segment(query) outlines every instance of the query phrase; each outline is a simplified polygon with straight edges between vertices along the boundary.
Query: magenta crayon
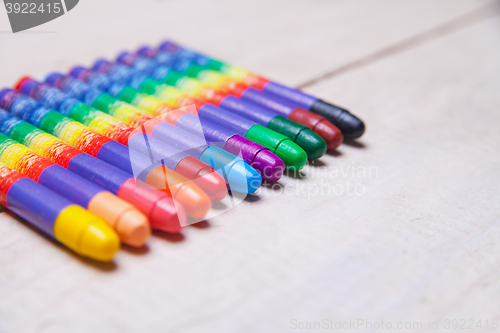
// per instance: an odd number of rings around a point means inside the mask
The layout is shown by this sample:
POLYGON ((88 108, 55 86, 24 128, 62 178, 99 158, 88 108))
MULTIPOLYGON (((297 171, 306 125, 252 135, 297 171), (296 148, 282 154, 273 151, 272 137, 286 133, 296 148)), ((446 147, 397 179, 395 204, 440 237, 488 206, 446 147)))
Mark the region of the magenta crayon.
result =
POLYGON ((198 115, 202 121, 206 120, 214 122, 237 134, 267 147, 272 148, 272 152, 281 158, 285 164, 287 169, 301 170, 307 162, 307 154, 301 148, 288 138, 267 128, 257 124, 249 119, 236 115, 229 111, 222 109, 210 104, 206 104, 199 110, 198 115))
POLYGON ((58 241, 81 255, 100 261, 111 261, 120 246, 118 236, 102 219, 38 183, 24 176, 19 172, 4 164, 0 164, 0 203, 50 237, 58 241))
POLYGON ((288 137, 306 151, 309 158, 319 158, 327 151, 326 142, 318 135, 305 126, 299 124, 282 117, 274 111, 265 109, 258 106, 248 109, 248 104, 241 101, 218 90, 211 88, 195 79, 187 77, 174 69, 160 64, 146 58, 139 56, 135 56, 127 52, 123 52, 117 57, 117 62, 129 65, 140 71, 147 73, 152 71, 151 76, 161 81, 179 88, 179 89, 196 97, 203 98, 210 102, 227 109, 223 104, 227 99, 233 98, 227 105, 233 106, 239 104, 233 111, 262 125, 288 137), (149 64, 146 66, 142 65, 145 63, 149 64))
POLYGON ((241 83, 280 97, 285 99, 293 103, 297 106, 318 114, 326 118, 340 129, 346 138, 358 138, 365 132, 365 125, 360 119, 353 115, 348 111, 342 108, 307 94, 297 89, 291 88, 252 73, 242 68, 236 67, 209 57, 200 53, 184 48, 177 44, 171 41, 165 41, 159 47, 160 50, 172 53, 193 61, 202 66, 222 73, 232 78, 241 83))
MULTIPOLYGON (((58 113, 44 108, 27 96, 4 89, 0 94, 0 106, 14 115, 31 123, 41 129, 59 133, 59 138, 64 137, 66 138, 65 142, 83 151, 87 150, 93 152, 92 156, 98 155, 105 146, 108 150, 105 153, 109 151, 113 154, 113 145, 107 147, 106 144, 113 143, 117 145, 122 146, 118 143, 89 130, 82 125, 69 120, 65 117, 58 113)), ((186 217, 182 208, 178 209, 180 215, 177 215, 176 206, 180 207, 180 204, 174 202, 171 197, 162 192, 150 188, 145 184, 138 186, 133 178, 122 184, 116 194, 120 198, 127 201, 133 205, 148 217, 152 228, 173 232, 178 232, 185 221, 186 217)))
MULTIPOLYGON (((17 86, 22 91, 32 96, 49 108, 52 108, 88 126, 92 129, 111 138, 115 137, 112 130, 116 126, 121 131, 126 132, 127 136, 120 135, 127 146, 131 137, 133 142, 143 142, 144 134, 150 146, 163 144, 143 133, 132 133, 135 129, 100 111, 96 110, 89 106, 53 87, 45 84, 41 84, 31 78, 23 78, 17 86)), ((175 189, 177 183, 192 186, 186 182, 181 182, 181 175, 192 180, 214 200, 220 200, 226 196, 227 191, 224 180, 208 165, 177 150, 171 149, 170 154, 163 159, 162 165, 151 171, 146 179, 141 179, 153 186, 157 186, 164 178, 163 173, 168 172, 169 187, 175 189), (170 170, 163 170, 165 167, 170 170), (177 181, 169 181, 177 179, 177 181)), ((121 168, 132 175, 133 171, 130 162, 129 150, 124 147, 117 147, 115 151, 115 156, 109 163, 121 168)), ((185 206, 190 217, 196 210, 196 215, 200 214, 201 205, 194 210, 193 206, 198 199, 190 199, 186 198, 178 200, 185 206)), ((147 157, 134 156, 133 163, 148 164, 143 160, 147 157)), ((202 196, 196 188, 191 190, 195 192, 202 196)), ((142 170, 142 166, 135 169, 142 170)))
POLYGON ((187 152, 198 159, 203 160, 210 161, 216 170, 223 174, 230 189, 237 192, 244 193, 253 193, 262 185, 262 176, 242 159, 222 149, 215 145, 208 145, 202 132, 195 135, 178 127, 172 125, 161 118, 176 113, 183 113, 182 109, 170 113, 166 113, 159 117, 158 124, 149 124, 145 126, 146 131, 155 137, 174 146, 179 149, 187 152))
POLYGON ((202 133, 205 139, 212 143, 220 143, 226 151, 239 156, 250 162, 252 166, 261 173, 263 179, 271 181, 276 181, 280 179, 284 171, 285 167, 284 162, 262 145, 253 142, 231 131, 208 120, 197 117, 189 113, 179 114, 172 112, 164 115, 163 120, 184 130, 189 131, 196 135, 202 133))

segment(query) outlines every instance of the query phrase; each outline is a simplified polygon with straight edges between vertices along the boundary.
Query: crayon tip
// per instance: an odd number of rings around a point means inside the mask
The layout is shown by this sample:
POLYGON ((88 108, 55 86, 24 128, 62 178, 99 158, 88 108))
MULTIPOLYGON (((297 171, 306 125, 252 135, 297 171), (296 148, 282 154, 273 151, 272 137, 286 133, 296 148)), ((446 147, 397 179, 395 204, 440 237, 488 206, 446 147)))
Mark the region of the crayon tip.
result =
POLYGON ((342 144, 343 140, 343 135, 341 131, 334 125, 325 119, 320 122, 314 127, 313 131, 325 140, 328 149, 333 150, 337 148, 342 144))
POLYGON ((94 196, 94 197, 89 203, 87 209, 101 218, 116 231, 123 242, 129 245, 139 247, 143 245, 151 233, 146 216, 137 210, 134 206, 127 202, 106 191, 103 191, 94 196))
POLYGON ((116 223, 115 229, 118 234, 124 243, 136 247, 140 247, 144 245, 151 234, 151 230, 149 226, 147 218, 141 213, 135 209, 133 209, 125 212, 119 219, 116 223))
POLYGON ((364 133, 366 128, 364 123, 358 118, 347 111, 346 110, 341 116, 339 121, 343 124, 342 127, 338 126, 342 131, 345 138, 351 139, 355 139, 361 137, 364 133), (344 130, 341 129, 344 128, 344 130))
POLYGON ((259 125, 254 125, 249 129, 245 135, 246 138, 267 147, 285 163, 287 169, 291 169, 300 170, 307 164, 307 154, 302 148, 286 136, 276 132, 266 127, 259 125))
POLYGON ((341 131, 324 117, 317 114, 313 112, 297 107, 290 113, 287 119, 294 121, 307 127, 324 139, 327 145, 327 149, 334 149, 338 148, 343 141, 343 135, 341 131))
POLYGON ((159 166, 150 171, 146 179, 146 183, 157 189, 164 191, 180 203, 184 208, 187 215, 192 217, 199 218, 203 217, 211 207, 211 201, 205 192, 196 185, 193 181, 178 173, 163 166, 159 166))
POLYGON ((285 163, 277 155, 266 149, 260 151, 256 154, 252 163, 252 167, 260 172, 261 175, 264 180, 272 181, 276 181, 280 179, 284 173, 285 167, 285 163))
POLYGON ((59 214, 54 224, 54 237, 59 241, 75 251, 79 254, 100 261, 111 261, 114 255, 120 247, 120 240, 117 234, 99 217, 77 205, 70 205, 59 214))
POLYGON ((140 211, 148 217, 151 228, 174 233, 179 232, 186 223, 186 215, 182 205, 176 202, 164 193, 155 189, 138 179, 132 178, 123 183, 118 191, 117 196, 131 203, 140 211))
POLYGON ((186 214, 182 205, 176 202, 171 198, 166 196, 156 202, 149 215, 150 221, 152 224, 152 228, 170 233, 179 233, 186 224, 187 219, 186 214))
POLYGON ((327 149, 326 142, 318 135, 306 127, 305 129, 301 130, 295 139, 294 142, 298 144, 307 154, 309 159, 315 159, 319 158, 325 154, 327 149))
POLYGON ((224 179, 221 175, 214 171, 210 171, 203 169, 198 173, 198 177, 195 179, 195 183, 201 188, 210 196, 212 200, 218 201, 223 199, 228 194, 228 190, 224 179))
POLYGON ((96 224, 88 224, 86 228, 80 236, 78 253, 85 256, 102 261, 111 261, 113 257, 120 247, 120 241, 118 236, 110 229, 101 228, 96 224))
POLYGON ((353 139, 361 137, 365 131, 365 126, 363 122, 358 118, 344 109, 318 99, 310 108, 310 112, 311 111, 323 116, 336 126, 342 131, 344 138, 353 139))
POLYGON ((299 146, 295 143, 289 139, 287 139, 280 142, 276 149, 275 154, 281 158, 284 162, 287 169, 296 170, 301 170, 307 163, 307 159, 308 157, 306 152, 299 146))
POLYGON ((228 139, 224 145, 224 150, 241 157, 255 169, 259 172, 264 180, 275 181, 279 180, 284 171, 285 165, 283 161, 266 147, 247 139, 239 135, 234 135, 228 139))
POLYGON ((171 189, 174 194, 174 198, 182 204, 185 210, 187 215, 196 218, 201 218, 205 216, 210 209, 212 205, 211 200, 206 193, 201 190, 198 186, 193 183, 188 182, 181 184, 175 186, 171 189))
POLYGON ((253 193, 261 186, 262 178, 258 172, 242 159, 216 146, 208 146, 203 152, 200 157, 200 160, 210 164, 219 174, 223 175, 231 191, 235 191, 243 193, 253 193))
POLYGON ((212 200, 218 201, 223 199, 228 193, 227 187, 224 178, 216 172, 208 165, 191 156, 183 159, 179 162, 175 169, 175 171, 194 181, 212 200))
POLYGON ((275 116, 267 125, 266 127, 289 138, 300 146, 307 154, 308 158, 315 159, 323 156, 326 151, 326 142, 318 135, 313 132, 307 127, 285 118, 281 116, 275 116))

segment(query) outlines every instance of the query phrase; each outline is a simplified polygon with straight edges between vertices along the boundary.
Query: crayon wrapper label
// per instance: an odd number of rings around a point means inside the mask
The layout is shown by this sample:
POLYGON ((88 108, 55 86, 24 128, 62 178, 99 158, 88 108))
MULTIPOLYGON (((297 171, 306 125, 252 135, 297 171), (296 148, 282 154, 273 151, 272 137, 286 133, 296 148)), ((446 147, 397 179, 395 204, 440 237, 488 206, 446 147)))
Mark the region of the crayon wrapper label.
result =
POLYGON ((23 175, 5 165, 0 165, 0 204, 8 208, 6 200, 7 198, 7 194, 11 186, 20 179, 25 178, 23 175))

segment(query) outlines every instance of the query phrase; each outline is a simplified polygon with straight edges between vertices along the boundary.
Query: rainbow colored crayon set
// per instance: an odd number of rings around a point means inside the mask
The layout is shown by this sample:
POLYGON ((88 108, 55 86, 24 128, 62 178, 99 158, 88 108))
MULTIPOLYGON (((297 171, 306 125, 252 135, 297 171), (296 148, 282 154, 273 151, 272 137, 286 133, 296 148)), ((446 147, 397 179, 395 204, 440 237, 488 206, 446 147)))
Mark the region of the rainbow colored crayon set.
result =
POLYGON ((309 159, 319 159, 329 149, 337 149, 345 138, 354 139, 361 136, 365 129, 363 122, 346 110, 304 93, 168 41, 156 47, 143 47, 133 53, 123 52, 114 60, 99 59, 90 67, 75 66, 67 73, 52 72, 40 81, 25 76, 12 88, 0 90, 0 200, 3 205, 48 235, 83 256, 102 261, 110 261, 123 243, 140 248, 147 242, 152 229, 170 233, 179 233, 185 225, 204 219, 212 208, 212 201, 222 200, 232 193, 250 194, 256 191, 264 181, 277 181, 289 170, 301 170, 309 159))

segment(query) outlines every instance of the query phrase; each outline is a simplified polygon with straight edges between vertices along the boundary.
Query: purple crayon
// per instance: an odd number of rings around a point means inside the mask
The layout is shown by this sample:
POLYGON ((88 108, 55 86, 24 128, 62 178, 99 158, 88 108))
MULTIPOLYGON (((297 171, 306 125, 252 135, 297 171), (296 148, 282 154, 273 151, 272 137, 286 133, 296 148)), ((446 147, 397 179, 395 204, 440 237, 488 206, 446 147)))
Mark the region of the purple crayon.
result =
POLYGON ((207 141, 214 143, 220 143, 223 147, 223 149, 235 155, 241 156, 246 161, 252 161, 251 165, 262 174, 263 179, 271 181, 276 181, 280 179, 285 169, 285 163, 268 149, 235 133, 206 119, 199 118, 190 113, 171 112, 163 115, 162 120, 194 134, 203 134, 207 141), (255 156, 260 156, 257 162, 255 156))
MULTIPOLYGON (((261 173, 263 180, 275 181, 279 180, 283 173, 284 166, 284 162, 267 148, 253 142, 210 122, 203 126, 203 131, 207 141, 223 143, 222 148, 227 151, 233 154, 241 157, 254 168, 261 173), (213 134, 220 134, 214 138, 213 134), (213 136, 208 137, 209 133, 213 136)), ((113 84, 113 80, 120 82, 127 82, 138 75, 132 75, 136 71, 122 65, 114 64, 110 69, 109 75, 86 69, 80 66, 72 68, 70 75, 86 82, 95 88, 106 90, 110 94, 126 102, 134 105, 140 108, 142 104, 151 107, 155 101, 158 105, 155 109, 159 109, 165 103, 127 85, 120 83, 113 84), (146 99, 148 99, 148 103, 143 103, 146 99)), ((196 113, 195 109, 192 113, 196 113)))

